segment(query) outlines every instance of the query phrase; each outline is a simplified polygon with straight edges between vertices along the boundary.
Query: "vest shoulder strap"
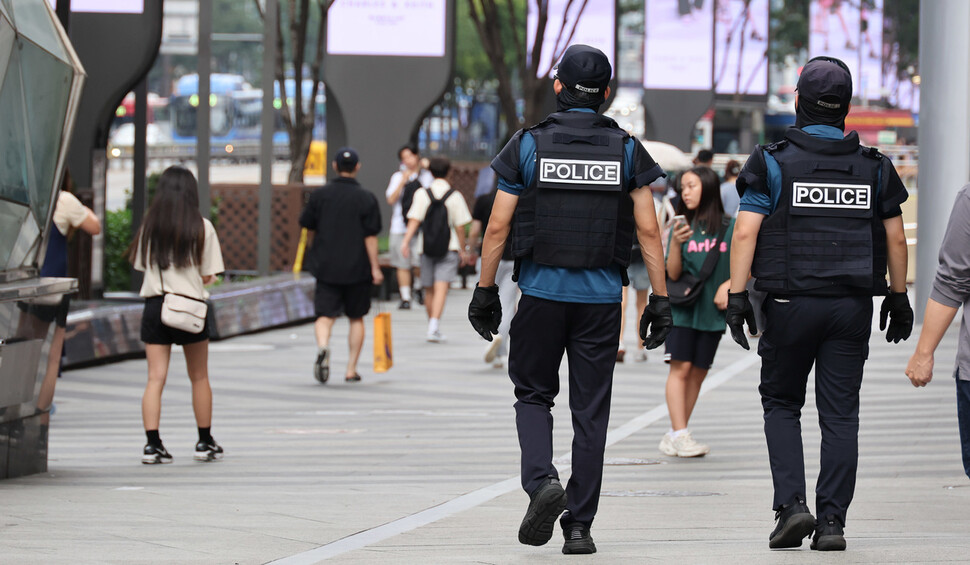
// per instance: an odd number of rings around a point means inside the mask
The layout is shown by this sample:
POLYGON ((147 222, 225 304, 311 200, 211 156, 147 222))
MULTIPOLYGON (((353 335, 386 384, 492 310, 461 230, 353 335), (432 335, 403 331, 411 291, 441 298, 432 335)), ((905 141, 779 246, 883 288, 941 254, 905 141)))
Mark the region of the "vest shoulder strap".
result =
POLYGON ((787 139, 783 139, 763 146, 763 150, 769 153, 769 154, 773 154, 785 148, 789 143, 787 139))

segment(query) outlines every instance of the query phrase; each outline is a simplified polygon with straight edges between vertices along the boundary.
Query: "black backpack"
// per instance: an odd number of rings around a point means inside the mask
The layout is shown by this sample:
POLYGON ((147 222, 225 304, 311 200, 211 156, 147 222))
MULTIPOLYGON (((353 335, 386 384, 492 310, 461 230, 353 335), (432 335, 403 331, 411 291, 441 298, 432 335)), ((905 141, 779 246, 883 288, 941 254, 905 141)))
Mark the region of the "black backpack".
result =
POLYGON ((451 187, 441 199, 435 199, 431 189, 426 189, 430 203, 421 226, 423 234, 423 252, 427 257, 436 259, 444 257, 447 253, 451 235, 451 228, 448 221, 448 212, 445 202, 456 189, 451 187))
POLYGON ((417 178, 405 184, 402 190, 401 198, 400 200, 402 208, 402 215, 406 223, 407 219, 407 214, 412 204, 414 195, 421 186, 420 182, 417 178))

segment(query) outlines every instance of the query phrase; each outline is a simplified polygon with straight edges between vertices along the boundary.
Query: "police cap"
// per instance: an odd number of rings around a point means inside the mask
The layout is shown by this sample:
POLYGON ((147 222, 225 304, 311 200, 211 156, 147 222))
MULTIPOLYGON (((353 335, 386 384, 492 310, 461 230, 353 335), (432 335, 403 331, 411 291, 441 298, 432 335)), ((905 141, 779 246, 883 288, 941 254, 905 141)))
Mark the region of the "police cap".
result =
POLYGON ((575 44, 567 48, 559 64, 555 67, 556 77, 566 86, 572 89, 592 95, 603 96, 612 75, 612 67, 606 55, 598 49, 587 45, 575 44))
POLYGON ((838 59, 824 56, 820 56, 812 59, 804 65, 796 86, 800 105, 807 104, 813 106, 813 112, 835 115, 843 115, 847 113, 852 96, 853 88, 851 75, 845 63, 838 59))

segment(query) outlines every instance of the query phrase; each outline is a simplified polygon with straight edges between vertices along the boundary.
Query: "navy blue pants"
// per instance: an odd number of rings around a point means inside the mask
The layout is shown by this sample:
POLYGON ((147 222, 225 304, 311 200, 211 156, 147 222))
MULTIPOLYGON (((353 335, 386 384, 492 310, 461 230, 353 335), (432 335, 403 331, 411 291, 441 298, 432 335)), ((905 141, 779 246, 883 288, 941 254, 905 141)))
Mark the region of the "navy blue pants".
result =
POLYGON ((551 301, 524 295, 520 301, 510 329, 509 374, 515 388, 516 423, 521 453, 521 482, 526 492, 531 493, 548 477, 559 477, 553 462, 553 421, 551 410, 560 388, 559 369, 564 352, 567 357, 569 377, 569 401, 574 435, 572 445, 572 472, 566 487, 568 503, 563 523, 580 522, 590 526, 596 513, 602 481, 603 464, 610 409, 612 381, 619 340, 620 304, 583 304, 551 301))
POLYGON ((956 381, 957 395, 958 418, 962 452, 962 457, 965 472, 970 479, 970 381, 960 379, 958 373, 956 381))
POLYGON ((800 416, 805 400, 808 374, 815 365, 816 402, 821 432, 821 451, 820 470, 816 485, 816 512, 820 520, 833 515, 843 523, 854 492, 858 459, 859 399, 864 363, 867 357, 873 310, 871 296, 830 297, 777 297, 769 295, 765 303, 766 326, 758 348, 762 361, 760 390, 764 412, 765 432, 774 487, 773 509, 777 510, 796 496, 805 496, 806 486, 800 416))

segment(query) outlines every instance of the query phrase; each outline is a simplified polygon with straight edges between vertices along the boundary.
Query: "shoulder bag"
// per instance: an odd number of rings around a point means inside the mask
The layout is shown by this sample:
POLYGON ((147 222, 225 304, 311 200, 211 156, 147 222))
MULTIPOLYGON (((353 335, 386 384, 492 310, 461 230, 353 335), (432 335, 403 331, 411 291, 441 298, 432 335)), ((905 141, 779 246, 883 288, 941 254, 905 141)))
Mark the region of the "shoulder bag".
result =
POLYGON ((174 293, 165 292, 161 269, 158 270, 164 298, 161 310, 161 322, 165 326, 192 334, 201 333, 205 326, 208 305, 205 301, 174 293))
POLYGON ((700 272, 695 276, 683 271, 679 279, 673 281, 668 275, 666 279, 667 289, 670 304, 680 306, 692 306, 698 299, 705 282, 712 274, 720 255, 721 243, 726 233, 730 220, 722 221, 722 225, 717 237, 715 247, 708 252, 700 272))

